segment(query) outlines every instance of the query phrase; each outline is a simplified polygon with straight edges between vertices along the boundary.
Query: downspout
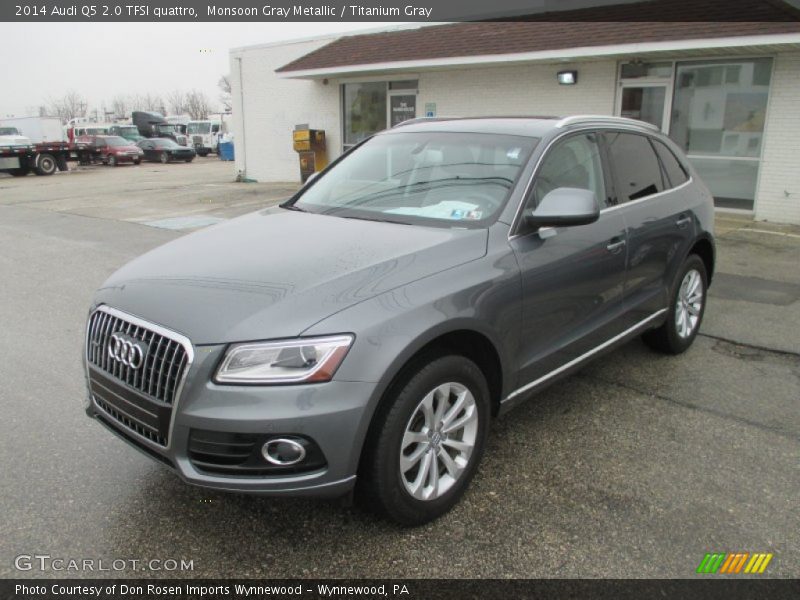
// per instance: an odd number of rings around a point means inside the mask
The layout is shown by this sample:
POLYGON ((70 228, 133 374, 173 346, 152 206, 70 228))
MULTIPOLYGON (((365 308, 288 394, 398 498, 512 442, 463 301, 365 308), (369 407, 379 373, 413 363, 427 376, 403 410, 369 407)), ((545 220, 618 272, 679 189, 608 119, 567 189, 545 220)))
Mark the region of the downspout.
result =
POLYGON ((238 174, 237 180, 241 181, 247 181, 247 169, 246 162, 247 158, 246 143, 246 134, 244 102, 243 91, 243 82, 242 57, 236 57, 238 64, 239 86, 239 101, 241 118, 242 130, 241 132, 242 144, 243 170, 238 174))

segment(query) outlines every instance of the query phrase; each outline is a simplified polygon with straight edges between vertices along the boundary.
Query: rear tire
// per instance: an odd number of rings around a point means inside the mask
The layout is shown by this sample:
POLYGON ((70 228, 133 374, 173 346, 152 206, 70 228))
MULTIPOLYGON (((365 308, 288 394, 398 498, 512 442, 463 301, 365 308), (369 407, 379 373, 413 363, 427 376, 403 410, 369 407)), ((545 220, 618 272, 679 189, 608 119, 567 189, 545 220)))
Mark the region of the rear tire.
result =
POLYGON ((670 302, 665 323, 658 328, 644 333, 642 337, 646 344, 659 352, 676 355, 682 353, 690 347, 697 335, 701 325, 707 299, 707 274, 704 262, 699 256, 693 254, 688 257, 679 271, 670 291, 670 302))
POLYGON ((191 158, 188 158, 186 159, 185 160, 186 163, 190 163, 195 159, 191 158))
POLYGON ((401 382, 390 389, 385 408, 377 412, 365 446, 356 491, 362 504, 403 526, 417 526, 437 518, 447 512, 459 501, 476 471, 486 444, 491 416, 489 391, 485 376, 474 362, 459 355, 446 355, 418 361, 401 382))
POLYGON ((45 153, 38 156, 36 168, 36 174, 42 176, 46 176, 54 174, 57 170, 57 162, 55 158, 52 154, 45 153))

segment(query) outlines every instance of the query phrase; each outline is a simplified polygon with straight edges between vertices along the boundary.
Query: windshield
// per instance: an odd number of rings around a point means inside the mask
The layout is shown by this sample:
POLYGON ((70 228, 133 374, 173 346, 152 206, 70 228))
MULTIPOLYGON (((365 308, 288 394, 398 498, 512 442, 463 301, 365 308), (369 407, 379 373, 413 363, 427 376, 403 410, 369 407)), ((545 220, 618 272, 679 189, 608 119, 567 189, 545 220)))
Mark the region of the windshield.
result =
POLYGON ((13 127, 0 127, 0 135, 19 135, 19 133, 17 129, 13 127))
POLYGON ((165 149, 181 147, 177 143, 170 139, 158 139, 154 141, 155 147, 165 149))
POLYGON ((299 195, 293 204, 294 208, 311 212, 345 217, 457 227, 483 227, 497 215, 504 204, 531 152, 538 142, 537 138, 507 135, 467 133, 410 133, 394 132, 374 137, 355 149, 299 195))
POLYGON ((206 134, 210 133, 211 129, 211 122, 199 122, 197 123, 189 123, 187 127, 187 134, 206 134))
POLYGON ((130 146, 131 142, 121 137, 115 136, 106 138, 107 144, 113 147, 130 146))
POLYGON ((173 133, 178 132, 177 125, 171 124, 158 124, 157 128, 160 133, 173 133))
POLYGON ((123 126, 118 128, 121 135, 137 135, 139 134, 138 129, 136 126, 123 126))

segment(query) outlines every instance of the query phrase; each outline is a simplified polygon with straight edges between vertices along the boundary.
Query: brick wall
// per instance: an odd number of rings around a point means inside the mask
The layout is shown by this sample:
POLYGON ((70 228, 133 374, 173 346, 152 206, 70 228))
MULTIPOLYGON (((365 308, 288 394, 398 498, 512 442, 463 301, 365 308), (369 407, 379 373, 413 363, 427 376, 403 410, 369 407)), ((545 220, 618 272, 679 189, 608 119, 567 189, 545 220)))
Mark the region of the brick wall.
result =
POLYGON ((764 140, 763 154, 755 207, 756 219, 785 223, 800 224, 800 52, 778 53, 774 63, 764 140))
POLYGON ((440 71, 421 74, 417 114, 423 117, 425 102, 436 102, 437 114, 442 116, 525 115, 613 114, 615 92, 616 64, 613 60, 596 62, 545 64, 440 71), (571 86, 558 85, 556 74, 562 70, 578 70, 578 84, 571 86))

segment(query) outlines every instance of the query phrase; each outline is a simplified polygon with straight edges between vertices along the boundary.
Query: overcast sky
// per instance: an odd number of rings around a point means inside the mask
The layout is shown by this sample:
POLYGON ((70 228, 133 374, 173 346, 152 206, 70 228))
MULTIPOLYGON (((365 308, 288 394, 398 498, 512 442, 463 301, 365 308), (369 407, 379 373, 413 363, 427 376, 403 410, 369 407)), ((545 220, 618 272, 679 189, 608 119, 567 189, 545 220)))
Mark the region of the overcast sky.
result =
POLYGON ((286 23, 66 23, 0 23, 0 56, 4 56, 0 91, 0 116, 26 116, 40 106, 72 89, 83 94, 94 108, 120 94, 166 93, 176 89, 205 91, 216 104, 219 95, 218 78, 228 72, 228 48, 323 34, 374 28, 391 25, 387 23, 286 23))

